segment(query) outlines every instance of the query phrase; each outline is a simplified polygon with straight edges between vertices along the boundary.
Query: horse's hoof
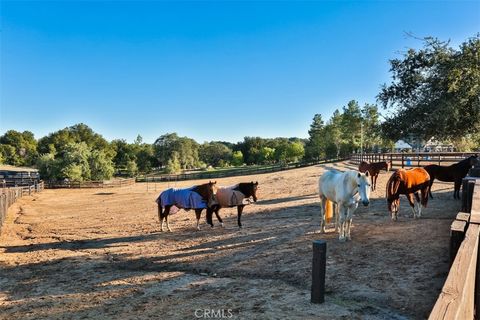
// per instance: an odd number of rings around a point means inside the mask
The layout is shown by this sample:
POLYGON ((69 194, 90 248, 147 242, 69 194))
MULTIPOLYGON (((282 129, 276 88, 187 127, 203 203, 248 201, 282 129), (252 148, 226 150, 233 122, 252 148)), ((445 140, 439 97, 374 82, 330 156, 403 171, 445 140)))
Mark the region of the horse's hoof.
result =
POLYGON ((353 239, 350 237, 346 237, 346 241, 351 241, 353 239))
POLYGON ((221 227, 224 228, 224 223, 221 223, 221 227))
POLYGON ((346 242, 346 238, 344 237, 339 237, 339 241, 342 242, 346 242))

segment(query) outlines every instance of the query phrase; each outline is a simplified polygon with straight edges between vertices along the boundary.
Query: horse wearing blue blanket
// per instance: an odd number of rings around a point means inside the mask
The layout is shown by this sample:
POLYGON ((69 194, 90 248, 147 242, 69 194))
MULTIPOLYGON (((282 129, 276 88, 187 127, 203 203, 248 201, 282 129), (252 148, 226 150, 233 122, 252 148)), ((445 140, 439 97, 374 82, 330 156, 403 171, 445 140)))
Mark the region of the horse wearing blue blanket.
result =
POLYGON ((189 210, 194 209, 196 214, 197 222, 197 230, 200 230, 199 223, 202 210, 205 209, 209 210, 210 205, 215 202, 216 182, 210 182, 208 183, 187 188, 179 189, 170 188, 162 192, 156 200, 158 207, 158 214, 161 226, 161 231, 163 231, 163 220, 165 219, 167 230, 171 231, 168 221, 168 216, 171 212, 173 214, 182 209, 189 210))

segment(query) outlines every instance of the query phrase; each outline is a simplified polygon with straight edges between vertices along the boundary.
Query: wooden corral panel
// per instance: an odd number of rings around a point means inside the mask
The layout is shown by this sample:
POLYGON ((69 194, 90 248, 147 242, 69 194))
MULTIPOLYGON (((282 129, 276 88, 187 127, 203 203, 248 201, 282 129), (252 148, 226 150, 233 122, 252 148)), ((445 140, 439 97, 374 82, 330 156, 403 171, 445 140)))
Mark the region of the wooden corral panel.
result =
POLYGON ((429 317, 430 320, 443 319, 456 319, 460 320, 469 319, 473 319, 474 315, 475 283, 478 248, 480 226, 477 224, 470 224, 466 233, 465 239, 462 243, 453 263, 448 276, 441 293, 429 317))

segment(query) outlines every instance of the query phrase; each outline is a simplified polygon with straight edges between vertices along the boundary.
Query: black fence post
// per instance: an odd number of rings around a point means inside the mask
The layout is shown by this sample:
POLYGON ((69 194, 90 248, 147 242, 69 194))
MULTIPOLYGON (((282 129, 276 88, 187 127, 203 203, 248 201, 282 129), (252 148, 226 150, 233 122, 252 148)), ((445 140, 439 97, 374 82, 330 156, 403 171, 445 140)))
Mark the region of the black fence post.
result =
POLYGON ((314 240, 313 243, 313 249, 312 272, 311 300, 311 302, 319 304, 324 302, 325 286, 326 260, 326 240, 314 240))

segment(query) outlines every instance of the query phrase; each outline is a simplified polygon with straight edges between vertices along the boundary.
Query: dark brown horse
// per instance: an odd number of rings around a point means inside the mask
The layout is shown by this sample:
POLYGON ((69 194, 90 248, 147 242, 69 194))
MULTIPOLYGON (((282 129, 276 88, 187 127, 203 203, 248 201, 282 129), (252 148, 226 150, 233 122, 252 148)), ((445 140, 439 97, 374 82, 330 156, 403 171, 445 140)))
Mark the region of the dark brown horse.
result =
POLYGON ((252 182, 246 183, 239 183, 239 184, 227 187, 218 187, 216 194, 216 201, 207 212, 207 223, 213 227, 213 222, 212 217, 214 212, 221 225, 223 226, 223 222, 219 214, 220 209, 226 207, 237 207, 237 221, 239 228, 242 228, 241 220, 241 216, 245 205, 250 204, 250 198, 252 198, 255 203, 257 199, 258 182, 252 182))
POLYGON ((364 173, 368 171, 371 177, 371 189, 373 192, 376 188, 376 183, 379 173, 382 169, 386 170, 387 172, 391 169, 392 165, 392 161, 386 162, 385 161, 381 162, 369 163, 365 161, 362 161, 359 166, 359 171, 363 173, 364 173))
MULTIPOLYGON (((454 182, 454 199, 460 199, 459 193, 462 180, 467 174, 470 168, 479 162, 478 155, 473 155, 454 164, 449 166, 428 165, 423 168, 429 173, 430 177, 430 190, 433 183, 435 179, 446 182, 454 182)), ((431 190, 429 192, 431 198, 433 198, 431 190)))
POLYGON ((156 201, 158 205, 158 214, 161 226, 161 231, 163 231, 163 220, 165 219, 168 231, 171 231, 168 221, 168 214, 177 212, 180 209, 190 210, 194 208, 197 221, 197 230, 199 230, 199 222, 202 210, 205 209, 209 210, 210 205, 215 202, 216 181, 194 186, 189 188, 181 189, 177 189, 171 188, 164 191, 160 194, 156 201))
POLYGON ((406 195, 412 209, 414 218, 421 216, 421 205, 426 208, 428 201, 428 193, 430 185, 430 178, 428 172, 422 168, 415 168, 407 170, 400 169, 393 173, 387 182, 386 191, 386 196, 388 205, 388 209, 391 214, 392 220, 397 220, 400 203, 399 195, 402 194, 406 195), (414 194, 418 204, 418 213, 415 209, 415 204, 413 194, 414 194), (419 189, 421 192, 421 200, 418 194, 419 189))

